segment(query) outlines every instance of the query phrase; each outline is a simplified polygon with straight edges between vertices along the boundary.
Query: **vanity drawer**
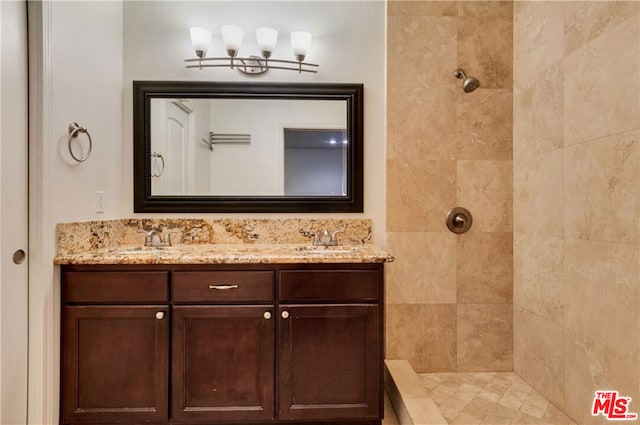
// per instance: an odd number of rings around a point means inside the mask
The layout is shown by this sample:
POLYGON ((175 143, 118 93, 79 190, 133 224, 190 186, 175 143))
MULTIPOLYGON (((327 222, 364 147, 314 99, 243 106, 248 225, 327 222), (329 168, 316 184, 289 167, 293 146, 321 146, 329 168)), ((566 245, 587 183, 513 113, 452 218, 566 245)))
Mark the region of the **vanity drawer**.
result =
POLYGON ((374 270, 284 270, 280 272, 279 299, 285 301, 378 301, 380 297, 380 274, 374 270))
POLYGON ((168 301, 168 272, 164 271, 142 272, 101 272, 63 272, 63 296, 66 303, 152 303, 168 301))
POLYGON ((272 301, 274 297, 274 283, 275 273, 271 271, 208 271, 204 272, 174 272, 172 276, 172 297, 175 302, 219 302, 254 301, 272 301))

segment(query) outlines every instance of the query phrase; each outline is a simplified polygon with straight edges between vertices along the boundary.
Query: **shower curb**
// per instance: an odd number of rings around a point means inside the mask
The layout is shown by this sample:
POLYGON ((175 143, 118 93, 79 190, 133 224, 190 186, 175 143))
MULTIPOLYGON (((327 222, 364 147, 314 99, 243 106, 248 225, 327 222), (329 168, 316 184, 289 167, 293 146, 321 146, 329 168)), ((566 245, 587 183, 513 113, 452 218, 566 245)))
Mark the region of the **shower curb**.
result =
POLYGON ((385 360, 385 387, 387 394, 396 413, 400 425, 447 425, 448 423, 443 416, 439 409, 430 397, 420 380, 408 361, 404 360, 385 360))

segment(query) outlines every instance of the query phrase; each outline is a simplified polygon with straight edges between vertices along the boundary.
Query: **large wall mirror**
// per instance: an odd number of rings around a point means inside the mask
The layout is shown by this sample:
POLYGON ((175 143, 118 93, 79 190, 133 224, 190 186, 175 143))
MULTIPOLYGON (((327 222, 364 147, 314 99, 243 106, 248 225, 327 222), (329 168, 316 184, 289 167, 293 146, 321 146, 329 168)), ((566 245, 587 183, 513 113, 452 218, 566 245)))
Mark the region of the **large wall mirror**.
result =
POLYGON ((317 84, 134 81, 134 212, 363 212, 363 86, 359 84, 317 84))

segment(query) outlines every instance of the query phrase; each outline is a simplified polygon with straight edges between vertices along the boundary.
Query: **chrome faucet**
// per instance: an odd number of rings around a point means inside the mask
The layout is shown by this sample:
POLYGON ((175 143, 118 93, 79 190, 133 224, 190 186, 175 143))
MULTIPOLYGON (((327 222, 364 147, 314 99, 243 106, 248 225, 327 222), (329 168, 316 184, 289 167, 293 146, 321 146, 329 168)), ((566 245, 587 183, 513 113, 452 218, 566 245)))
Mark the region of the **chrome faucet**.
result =
POLYGON ((332 233, 325 229, 319 233, 315 232, 307 231, 303 229, 299 229, 301 234, 306 237, 313 237, 313 246, 338 246, 337 234, 346 231, 343 229, 336 230, 332 233))
POLYGON ((153 228, 149 230, 143 230, 145 229, 138 230, 138 233, 145 233, 145 247, 157 247, 172 246, 171 242, 170 235, 175 233, 179 233, 181 231, 178 229, 172 229, 163 234, 162 229, 160 228, 153 228))

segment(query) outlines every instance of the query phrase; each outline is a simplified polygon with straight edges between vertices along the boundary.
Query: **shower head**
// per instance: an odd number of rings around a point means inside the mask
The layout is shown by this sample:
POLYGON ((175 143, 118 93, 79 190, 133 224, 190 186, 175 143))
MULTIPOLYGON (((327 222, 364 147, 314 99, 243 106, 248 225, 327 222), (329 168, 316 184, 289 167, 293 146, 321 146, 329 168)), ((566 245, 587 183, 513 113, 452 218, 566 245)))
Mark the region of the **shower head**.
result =
POLYGON ((455 77, 459 79, 464 79, 462 87, 465 93, 470 93, 477 89, 481 85, 478 79, 474 77, 467 77, 462 69, 456 69, 454 73, 455 77))

